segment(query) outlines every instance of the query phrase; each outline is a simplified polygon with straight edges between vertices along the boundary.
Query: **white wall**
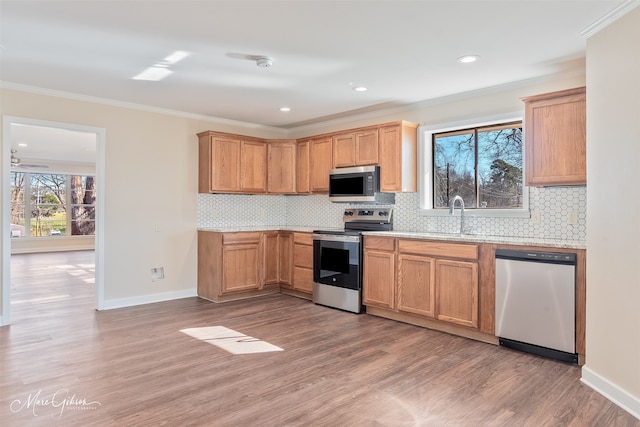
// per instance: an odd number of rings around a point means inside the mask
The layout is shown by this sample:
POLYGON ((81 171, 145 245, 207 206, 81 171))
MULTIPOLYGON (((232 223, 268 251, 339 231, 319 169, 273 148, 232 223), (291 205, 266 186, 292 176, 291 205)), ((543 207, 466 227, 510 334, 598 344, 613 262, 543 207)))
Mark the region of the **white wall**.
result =
POLYGON ((583 370, 583 380, 619 403, 640 418, 640 275, 637 270, 640 259, 640 197, 638 173, 640 161, 640 48, 640 6, 588 39, 587 50, 587 166, 588 176, 587 199, 587 291, 586 364, 583 370))

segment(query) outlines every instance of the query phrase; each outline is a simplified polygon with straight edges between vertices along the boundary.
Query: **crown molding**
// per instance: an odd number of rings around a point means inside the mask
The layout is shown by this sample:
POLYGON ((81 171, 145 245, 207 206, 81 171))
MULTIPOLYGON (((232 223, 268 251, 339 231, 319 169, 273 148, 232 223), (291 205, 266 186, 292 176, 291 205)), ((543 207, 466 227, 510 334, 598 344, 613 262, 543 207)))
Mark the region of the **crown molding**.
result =
POLYGON ((220 125, 236 126, 239 127, 279 133, 286 137, 287 131, 281 128, 234 120, 196 114, 139 104, 116 100, 73 93, 8 82, 4 81, 0 81, 0 88, 42 95, 81 101, 123 108, 160 114, 212 123, 220 125))
POLYGON ((580 34, 582 37, 587 39, 594 35, 621 17, 640 5, 640 0, 628 0, 618 6, 601 18, 583 30, 580 34))

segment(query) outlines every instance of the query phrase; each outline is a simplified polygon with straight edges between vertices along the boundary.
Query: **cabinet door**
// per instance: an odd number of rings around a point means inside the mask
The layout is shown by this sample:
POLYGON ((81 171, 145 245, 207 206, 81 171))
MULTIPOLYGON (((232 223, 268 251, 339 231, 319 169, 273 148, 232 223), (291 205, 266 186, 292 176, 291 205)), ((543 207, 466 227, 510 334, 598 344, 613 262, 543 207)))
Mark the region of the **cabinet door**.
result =
POLYGON ((394 252, 387 252, 371 250, 365 250, 364 254, 363 273, 363 304, 368 305, 391 309, 394 308, 395 293, 394 291, 396 283, 395 278, 395 256, 394 252))
POLYGON ((372 131, 360 132, 355 135, 355 165, 367 165, 378 164, 378 130, 370 130, 372 131))
POLYGON ((223 245, 223 264, 222 293, 258 289, 261 287, 260 273, 260 244, 249 244, 223 245))
POLYGON ((477 328, 478 324, 478 269, 476 263, 437 259, 436 264, 436 315, 437 319, 461 325, 477 328))
POLYGON ((282 285, 291 286, 292 284, 293 249, 293 234, 288 232, 280 232, 278 236, 279 258, 279 281, 282 285))
POLYGON ((333 161, 334 167, 348 167, 356 165, 356 156, 355 135, 351 132, 346 134, 341 134, 333 136, 333 161))
POLYGON ((298 142, 296 154, 296 193, 310 193, 310 162, 309 158, 310 154, 309 149, 309 140, 298 142))
POLYGON ((397 192, 401 190, 402 183, 400 150, 401 130, 400 126, 383 127, 379 131, 379 147, 380 179, 381 191, 397 192))
POLYGON ((211 191, 232 192, 240 191, 240 141, 235 139, 227 138, 211 137, 211 163, 210 167, 211 173, 211 191))
POLYGON ((433 258, 421 256, 402 254, 398 254, 398 299, 397 306, 398 310, 420 315, 431 317, 435 317, 435 262, 433 258))
POLYGON ((294 289, 310 294, 312 293, 313 289, 313 271, 312 269, 294 266, 293 275, 293 279, 294 289))
POLYGON ((325 138, 310 140, 310 191, 314 193, 327 193, 329 190, 329 172, 332 167, 332 139, 329 137, 325 138))
POLYGON ((243 192, 258 193, 262 193, 266 192, 267 186, 267 144, 261 142, 241 141, 241 189, 243 192))
POLYGON ((279 283, 279 260, 280 256, 279 245, 279 234, 276 230, 272 232, 267 232, 263 233, 263 271, 264 273, 263 284, 275 284, 279 283))
POLYGON ((586 100, 584 87, 554 93, 525 98, 525 124, 526 174, 525 178, 526 184, 531 186, 564 185, 586 185, 586 100))
POLYGON ((295 193, 296 189, 296 142, 281 142, 277 143, 268 143, 268 180, 267 187, 269 193, 295 193))

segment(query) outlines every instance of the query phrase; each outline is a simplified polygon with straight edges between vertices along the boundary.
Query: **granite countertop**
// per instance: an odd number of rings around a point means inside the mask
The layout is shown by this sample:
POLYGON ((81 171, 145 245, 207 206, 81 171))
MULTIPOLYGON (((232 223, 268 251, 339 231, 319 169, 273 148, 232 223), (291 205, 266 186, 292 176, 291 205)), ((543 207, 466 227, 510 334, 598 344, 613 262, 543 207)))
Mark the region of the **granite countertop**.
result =
POLYGON ((445 241, 478 243, 501 244, 551 247, 573 249, 586 249, 586 244, 580 242, 555 239, 551 239, 520 237, 494 236, 473 234, 467 234, 428 232, 381 231, 379 232, 364 232, 363 235, 370 235, 390 237, 420 239, 441 240, 445 241))
MULTIPOLYGON (((586 243, 556 239, 551 239, 519 237, 496 236, 473 234, 466 234, 427 232, 393 231, 365 231, 364 235, 392 237, 400 238, 423 239, 457 242, 500 244, 549 247, 553 248, 580 249, 586 249, 586 243)), ((297 226, 257 226, 243 227, 237 226, 235 227, 207 228, 198 228, 198 231, 203 231, 229 233, 233 232, 272 231, 276 230, 298 232, 312 232, 317 229, 328 230, 342 231, 342 228, 313 227, 297 226)))

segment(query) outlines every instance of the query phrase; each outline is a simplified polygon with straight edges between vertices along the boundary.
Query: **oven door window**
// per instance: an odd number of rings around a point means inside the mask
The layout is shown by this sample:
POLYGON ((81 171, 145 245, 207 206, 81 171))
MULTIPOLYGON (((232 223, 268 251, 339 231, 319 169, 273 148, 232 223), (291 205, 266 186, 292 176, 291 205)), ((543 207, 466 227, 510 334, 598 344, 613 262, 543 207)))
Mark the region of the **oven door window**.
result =
POLYGON ((359 289, 360 271, 360 254, 359 243, 351 242, 341 242, 318 240, 314 240, 314 281, 320 283, 353 289, 359 289))

